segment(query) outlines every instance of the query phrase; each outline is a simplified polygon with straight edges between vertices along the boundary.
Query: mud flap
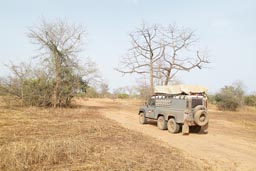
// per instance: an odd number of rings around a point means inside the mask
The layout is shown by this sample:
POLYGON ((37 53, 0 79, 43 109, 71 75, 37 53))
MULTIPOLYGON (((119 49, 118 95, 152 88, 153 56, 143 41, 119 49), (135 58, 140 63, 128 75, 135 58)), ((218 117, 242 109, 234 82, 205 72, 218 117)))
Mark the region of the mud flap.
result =
POLYGON ((184 135, 188 135, 189 133, 189 126, 186 120, 185 120, 183 125, 182 128, 182 134, 184 135))
POLYGON ((205 134, 209 133, 208 132, 208 128, 209 122, 207 124, 201 127, 201 129, 200 133, 205 134))

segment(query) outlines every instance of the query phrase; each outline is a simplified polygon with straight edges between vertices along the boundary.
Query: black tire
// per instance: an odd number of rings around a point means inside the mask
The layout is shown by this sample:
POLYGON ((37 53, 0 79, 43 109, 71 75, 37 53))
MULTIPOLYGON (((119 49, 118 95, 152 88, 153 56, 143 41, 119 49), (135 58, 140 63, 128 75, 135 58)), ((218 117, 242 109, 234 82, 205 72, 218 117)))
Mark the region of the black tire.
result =
POLYGON ((139 115, 139 123, 142 124, 146 124, 147 122, 147 118, 146 118, 144 113, 142 112, 140 112, 139 115))
POLYGON ((170 118, 168 121, 167 125, 168 131, 168 132, 173 133, 178 133, 180 129, 180 125, 176 123, 175 119, 174 118, 170 118))
POLYGON ((195 125, 194 126, 190 126, 189 128, 189 132, 194 133, 200 133, 201 129, 201 126, 195 125))
POLYGON ((194 116, 194 120, 197 125, 202 126, 206 125, 207 124, 209 119, 208 116, 207 112, 203 110, 200 110, 196 112, 194 116))
POLYGON ((157 125, 160 130, 166 130, 167 128, 167 122, 163 116, 159 116, 157 121, 157 125))

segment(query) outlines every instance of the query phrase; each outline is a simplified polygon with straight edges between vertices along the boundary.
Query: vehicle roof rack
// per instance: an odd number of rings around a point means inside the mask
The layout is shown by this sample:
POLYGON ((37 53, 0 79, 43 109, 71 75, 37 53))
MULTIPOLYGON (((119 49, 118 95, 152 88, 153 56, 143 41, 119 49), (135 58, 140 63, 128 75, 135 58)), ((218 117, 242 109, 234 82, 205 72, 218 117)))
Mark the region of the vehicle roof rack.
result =
POLYGON ((160 86, 156 86, 154 90, 154 93, 157 94, 162 94, 177 95, 184 94, 188 95, 193 94, 206 94, 208 90, 207 89, 206 87, 195 85, 188 85, 183 84, 179 85, 174 85, 160 86))

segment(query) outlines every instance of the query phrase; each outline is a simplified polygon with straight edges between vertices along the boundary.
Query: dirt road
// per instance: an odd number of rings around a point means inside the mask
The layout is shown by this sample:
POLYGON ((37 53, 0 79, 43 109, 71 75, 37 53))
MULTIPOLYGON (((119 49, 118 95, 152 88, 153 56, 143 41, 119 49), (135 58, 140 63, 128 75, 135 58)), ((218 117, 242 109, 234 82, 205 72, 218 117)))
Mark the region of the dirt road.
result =
POLYGON ((210 122, 209 133, 207 134, 191 134, 188 136, 183 136, 181 133, 177 134, 171 134, 166 131, 162 131, 158 129, 155 122, 145 125, 138 124, 138 115, 137 115, 139 103, 132 101, 119 101, 108 99, 101 99, 95 100, 89 99, 85 101, 83 100, 79 102, 85 107, 97 109, 105 116, 120 123, 124 127, 144 134, 162 141, 164 145, 175 147, 182 150, 190 160, 191 159, 199 164, 207 165, 214 170, 256 170, 256 140, 255 142, 256 135, 254 131, 247 131, 248 129, 239 124, 218 118, 211 118, 210 122))

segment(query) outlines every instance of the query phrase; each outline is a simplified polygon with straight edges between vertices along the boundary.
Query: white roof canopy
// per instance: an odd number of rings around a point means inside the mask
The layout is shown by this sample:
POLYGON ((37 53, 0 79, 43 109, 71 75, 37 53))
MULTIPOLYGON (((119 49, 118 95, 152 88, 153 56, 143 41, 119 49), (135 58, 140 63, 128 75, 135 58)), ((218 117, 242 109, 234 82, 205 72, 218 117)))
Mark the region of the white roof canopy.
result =
POLYGON ((166 86, 156 86, 154 90, 155 93, 173 94, 179 94, 186 93, 184 94, 201 93, 207 93, 207 88, 202 86, 192 85, 174 85, 172 86, 168 85, 166 86))

